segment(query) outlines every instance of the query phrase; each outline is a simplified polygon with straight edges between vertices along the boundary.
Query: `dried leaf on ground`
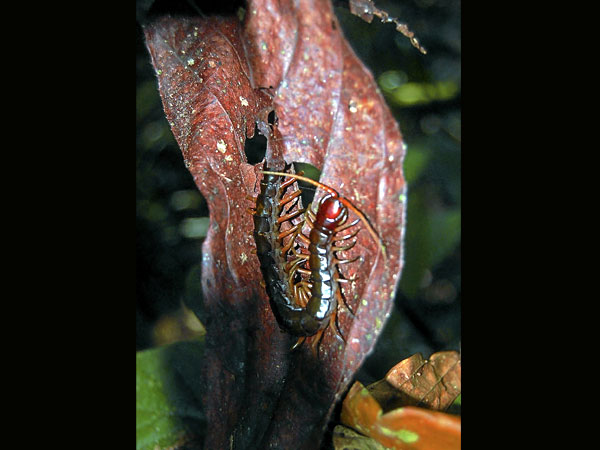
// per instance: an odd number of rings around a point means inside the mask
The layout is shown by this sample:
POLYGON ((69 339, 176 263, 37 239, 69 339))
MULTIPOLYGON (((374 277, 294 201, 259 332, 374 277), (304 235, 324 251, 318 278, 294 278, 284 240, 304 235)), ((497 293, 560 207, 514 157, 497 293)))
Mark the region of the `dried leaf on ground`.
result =
POLYGON ((461 373, 460 354, 455 351, 445 351, 432 354, 429 359, 425 359, 418 353, 400 362, 387 373, 384 379, 371 385, 367 388, 386 411, 395 407, 411 405, 437 410, 446 410, 461 393, 461 373))

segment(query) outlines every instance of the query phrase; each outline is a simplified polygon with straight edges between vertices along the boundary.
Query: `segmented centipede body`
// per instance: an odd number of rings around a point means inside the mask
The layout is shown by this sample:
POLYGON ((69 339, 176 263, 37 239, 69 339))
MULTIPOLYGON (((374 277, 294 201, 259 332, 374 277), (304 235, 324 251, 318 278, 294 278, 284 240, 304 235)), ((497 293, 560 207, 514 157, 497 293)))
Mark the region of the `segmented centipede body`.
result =
POLYGON ((316 333, 322 325, 312 319, 311 314, 296 302, 296 293, 293 286, 293 278, 286 269, 287 265, 286 255, 295 241, 294 237, 298 234, 303 223, 299 223, 282 233, 279 227, 281 223, 305 212, 301 210, 281 216, 283 206, 300 195, 301 191, 298 190, 291 194, 283 196, 287 186, 296 181, 292 178, 283 182, 286 173, 275 175, 266 173, 260 183, 260 192, 256 200, 256 208, 253 214, 254 218, 254 237, 257 248, 257 254, 272 309, 280 327, 285 331, 295 336, 306 336, 316 333), (292 235, 287 245, 283 245, 282 238, 292 235))
MULTIPOLYGON (((298 267, 303 260, 308 260, 309 275, 308 282, 300 282, 293 287, 297 297, 301 297, 306 304, 305 310, 310 318, 307 322, 311 327, 309 332, 305 336, 314 335, 323 331, 336 318, 338 301, 342 300, 339 284, 341 280, 337 271, 336 264, 340 262, 335 256, 336 251, 348 250, 354 246, 355 242, 345 247, 335 246, 337 232, 356 224, 356 222, 346 225, 348 210, 336 197, 328 196, 322 198, 315 213, 308 209, 306 213, 306 219, 310 227, 310 233, 308 239, 308 255, 296 253, 296 261, 291 263, 293 267, 298 267), (310 290, 310 296, 307 292, 307 286, 310 290)), ((341 239, 355 237, 355 233, 341 239)), ((316 343, 321 338, 317 336, 316 343)))
MULTIPOLYGON (((254 235, 257 246, 257 254, 274 314, 281 328, 285 331, 300 338, 296 345, 302 342, 305 337, 320 334, 314 342, 320 341, 320 336, 331 321, 335 319, 339 300, 343 300, 338 283, 346 281, 338 275, 337 264, 357 260, 340 260, 334 256, 337 251, 348 250, 354 246, 354 242, 342 248, 334 243, 354 237, 358 231, 338 239, 337 233, 358 223, 359 220, 364 220, 371 234, 377 235, 361 213, 347 200, 343 198, 333 189, 297 174, 270 171, 266 168, 261 185, 261 190, 256 202, 256 210, 254 214, 255 231, 254 235), (300 210, 280 217, 281 205, 291 201, 292 195, 297 196, 299 191, 280 199, 284 187, 295 179, 300 179, 325 189, 328 193, 319 203, 316 212, 309 210, 300 210), (283 246, 280 241, 284 233, 280 233, 276 225, 299 213, 305 213, 304 219, 310 226, 309 238, 300 233, 303 222, 297 224, 285 232, 285 236, 293 234, 287 245, 283 246), (308 255, 294 250, 295 239, 303 240, 308 246, 308 255), (360 217, 355 221, 346 225, 349 207, 360 217), (298 274, 308 275, 308 280, 297 279, 298 274), (288 263, 288 254, 293 255, 294 259, 288 263), (284 176, 291 179, 282 183, 284 176), (307 262, 308 269, 302 267, 307 262)), ((383 252, 384 247, 379 240, 383 252)))

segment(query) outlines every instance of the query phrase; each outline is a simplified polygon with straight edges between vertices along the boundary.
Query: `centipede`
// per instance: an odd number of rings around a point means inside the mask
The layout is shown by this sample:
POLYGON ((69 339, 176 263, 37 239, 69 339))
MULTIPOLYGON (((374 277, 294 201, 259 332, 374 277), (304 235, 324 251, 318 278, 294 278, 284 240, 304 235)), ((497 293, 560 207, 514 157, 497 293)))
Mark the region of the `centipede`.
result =
POLYGON ((307 324, 308 315, 304 308, 297 304, 298 288, 294 289, 293 278, 289 276, 287 256, 294 244, 304 222, 301 221, 284 231, 281 230, 281 224, 305 213, 305 209, 297 208, 294 212, 289 212, 292 207, 288 207, 288 212, 282 214, 285 206, 301 195, 301 190, 297 190, 291 193, 287 193, 288 187, 296 181, 292 178, 286 179, 289 174, 284 172, 280 172, 276 174, 265 174, 260 183, 260 190, 255 202, 255 208, 250 212, 253 214, 254 230, 253 234, 256 245, 257 255, 272 310, 281 329, 293 335, 305 336, 313 332, 312 324, 307 324), (284 244, 285 237, 289 242, 284 244))
POLYGON ((359 258, 347 259, 339 258, 336 252, 347 251, 354 247, 356 240, 344 245, 346 241, 355 237, 360 230, 338 238, 340 232, 363 222, 369 232, 377 241, 385 259, 385 246, 362 212, 333 188, 299 174, 272 171, 265 167, 254 214, 254 236, 261 268, 272 310, 281 329, 285 332, 298 337, 294 349, 308 337, 313 336, 313 352, 317 352, 323 333, 330 323, 335 323, 335 334, 344 339, 336 321, 338 305, 343 302, 352 315, 352 309, 344 301, 339 285, 349 281, 341 276, 337 266, 355 261, 359 258), (313 211, 310 205, 303 209, 299 208, 294 212, 281 215, 282 207, 301 194, 300 188, 291 194, 284 194, 286 188, 297 180, 301 180, 320 188, 326 192, 313 211), (279 231, 280 223, 300 216, 300 221, 284 232, 279 231), (348 224, 349 210, 359 218, 348 224), (305 222, 310 230, 307 237, 301 231, 305 222), (305 245, 306 252, 299 251, 301 241, 305 245), (291 236, 284 246, 282 239, 291 236))

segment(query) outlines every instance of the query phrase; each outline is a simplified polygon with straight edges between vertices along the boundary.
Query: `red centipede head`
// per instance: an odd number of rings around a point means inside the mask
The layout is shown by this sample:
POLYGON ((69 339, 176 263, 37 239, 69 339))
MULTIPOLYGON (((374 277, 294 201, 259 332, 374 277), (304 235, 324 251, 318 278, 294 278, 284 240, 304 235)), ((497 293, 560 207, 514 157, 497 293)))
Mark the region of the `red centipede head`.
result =
POLYGON ((316 221, 320 223, 328 229, 333 229, 342 222, 347 213, 348 209, 355 213, 365 225, 369 233, 375 241, 379 243, 382 255, 386 260, 386 252, 384 243, 367 219, 365 215, 348 200, 339 195, 335 189, 306 177, 296 174, 263 170, 262 173, 294 178, 300 180, 307 182, 326 191, 329 194, 321 200, 317 214, 316 221), (337 202, 341 204, 333 206, 323 205, 326 202, 337 202), (323 212, 319 211, 323 208, 323 212), (343 212, 338 211, 341 209, 343 212))
POLYGON ((316 215, 316 223, 328 229, 335 229, 347 215, 347 209, 337 197, 329 195, 330 196, 323 197, 319 204, 319 206, 316 215))

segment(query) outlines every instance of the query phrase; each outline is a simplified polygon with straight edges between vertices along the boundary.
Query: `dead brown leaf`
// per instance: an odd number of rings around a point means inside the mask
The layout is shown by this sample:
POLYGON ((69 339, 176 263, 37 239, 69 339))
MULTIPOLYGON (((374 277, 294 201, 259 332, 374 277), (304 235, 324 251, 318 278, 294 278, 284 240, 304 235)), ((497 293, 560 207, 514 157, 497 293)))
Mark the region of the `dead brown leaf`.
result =
POLYGON ((187 166, 210 208, 210 226, 203 248, 202 283, 207 328, 204 372, 208 389, 202 399, 208 422, 205 448, 316 448, 331 413, 355 372, 374 345, 391 308, 402 265, 405 187, 402 166, 404 147, 399 130, 369 71, 362 65, 342 35, 329 0, 250 0, 243 24, 235 17, 161 17, 145 27, 147 44, 158 79, 164 109, 187 166), (283 163, 308 162, 322 170, 321 182, 333 187, 362 210, 386 242, 387 260, 382 259, 378 244, 363 230, 348 257, 361 255, 361 260, 344 268, 344 277, 357 279, 343 287, 343 294, 354 315, 344 309, 339 312, 339 325, 346 342, 340 341, 330 327, 324 336, 319 360, 314 358, 307 346, 291 353, 292 338, 279 330, 269 306, 254 249, 251 218, 244 210, 251 205, 245 196, 256 193, 259 167, 248 164, 244 153, 245 140, 254 134, 255 125, 268 137, 266 160, 270 167, 281 168, 283 163), (272 128, 268 123, 268 113, 274 109, 279 122, 272 128))

